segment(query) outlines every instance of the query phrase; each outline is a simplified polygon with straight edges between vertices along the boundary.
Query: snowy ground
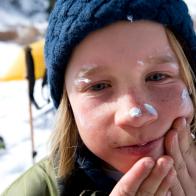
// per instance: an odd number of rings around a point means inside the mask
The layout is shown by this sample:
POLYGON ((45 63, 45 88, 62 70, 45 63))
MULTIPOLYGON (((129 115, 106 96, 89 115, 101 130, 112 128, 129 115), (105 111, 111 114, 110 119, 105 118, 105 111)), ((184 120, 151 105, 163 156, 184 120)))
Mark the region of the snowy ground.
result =
MULTIPOLYGON (((31 138, 29 122, 28 98, 27 93, 27 81, 19 81, 13 82, 0 83, 0 90, 1 94, 0 99, 0 135, 4 138, 6 145, 6 150, 0 150, 0 178, 1 179, 0 193, 16 178, 33 164, 32 157, 31 138)), ((52 129, 54 113, 54 110, 51 110, 52 106, 47 104, 41 111, 37 111, 33 106, 33 119, 34 131, 35 149, 38 153, 36 157, 35 161, 38 161, 42 158, 48 154, 48 147, 47 142, 52 129)), ((40 81, 37 82, 36 87, 37 95, 40 88, 40 81)), ((41 98, 40 96, 38 103, 41 103, 41 98)))
POLYGON ((194 17, 196 16, 196 1, 194 0, 184 0, 187 4, 191 15, 194 17))

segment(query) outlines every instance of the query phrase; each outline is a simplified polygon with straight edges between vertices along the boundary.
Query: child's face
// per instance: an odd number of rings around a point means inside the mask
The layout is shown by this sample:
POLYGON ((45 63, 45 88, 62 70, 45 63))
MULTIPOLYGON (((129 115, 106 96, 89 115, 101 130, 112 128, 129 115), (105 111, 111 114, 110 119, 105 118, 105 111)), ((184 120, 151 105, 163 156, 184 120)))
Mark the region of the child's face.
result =
POLYGON ((126 172, 139 158, 146 156, 150 156, 156 159, 164 154, 164 138, 176 118, 184 116, 190 124, 193 117, 193 106, 185 85, 180 75, 180 67, 176 56, 170 46, 163 27, 156 23, 140 21, 132 23, 126 22, 117 23, 96 32, 90 35, 76 48, 70 61, 66 76, 66 88, 81 138, 86 145, 93 153, 112 166, 122 172, 126 172))

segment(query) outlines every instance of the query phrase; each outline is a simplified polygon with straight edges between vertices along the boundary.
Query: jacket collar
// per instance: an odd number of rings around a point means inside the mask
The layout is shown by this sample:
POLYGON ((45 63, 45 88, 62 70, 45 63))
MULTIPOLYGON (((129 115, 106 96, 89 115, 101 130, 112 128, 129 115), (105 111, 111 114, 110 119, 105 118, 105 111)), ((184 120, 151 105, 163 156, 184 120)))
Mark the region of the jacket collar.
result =
POLYGON ((101 161, 101 160, 94 155, 88 150, 86 148, 81 151, 81 150, 77 152, 76 164, 74 169, 73 170, 70 174, 70 175, 58 180, 58 185, 60 190, 60 194, 61 196, 66 195, 72 196, 74 195, 78 195, 85 190, 98 191, 106 193, 110 193, 114 186, 115 186, 116 182, 105 174, 106 173, 102 170, 101 161))

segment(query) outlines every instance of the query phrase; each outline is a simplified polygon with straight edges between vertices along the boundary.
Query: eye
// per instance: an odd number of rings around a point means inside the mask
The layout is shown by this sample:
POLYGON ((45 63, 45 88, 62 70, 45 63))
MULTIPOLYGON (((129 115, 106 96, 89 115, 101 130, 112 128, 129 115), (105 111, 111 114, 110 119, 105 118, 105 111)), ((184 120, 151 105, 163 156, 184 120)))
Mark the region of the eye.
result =
POLYGON ((169 76, 169 75, 161 73, 154 73, 150 75, 146 78, 146 81, 159 81, 164 80, 170 77, 169 76))
POLYGON ((110 88, 112 86, 110 84, 106 83, 98 83, 94 85, 89 88, 89 90, 94 91, 101 91, 107 88, 110 88))

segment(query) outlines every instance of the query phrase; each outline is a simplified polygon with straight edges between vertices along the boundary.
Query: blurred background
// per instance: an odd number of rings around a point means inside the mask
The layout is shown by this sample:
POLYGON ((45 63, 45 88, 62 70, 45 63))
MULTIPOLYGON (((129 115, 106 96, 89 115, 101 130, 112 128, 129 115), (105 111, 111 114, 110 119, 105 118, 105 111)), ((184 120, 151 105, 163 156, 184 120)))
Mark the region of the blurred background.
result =
POLYGON ((51 102, 45 75, 46 68, 45 67, 43 54, 44 38, 47 26, 49 14, 55 2, 54 0, 0 0, 0 87, 0 180, 0 193, 14 180, 26 170, 48 154, 48 140, 53 128, 53 122, 55 111, 51 102), (32 49, 28 50, 27 46, 32 49))
MULTIPOLYGON (((51 102, 47 83, 47 79, 45 74, 46 70, 43 53, 44 42, 44 38, 48 23, 48 18, 56 0, 0 0, 0 88, 0 178, 1 179, 0 193, 14 180, 35 163, 47 155, 49 151, 48 145, 48 141, 53 128, 55 111, 51 102)), ((185 0, 187 3, 196 28, 196 0, 185 0)))

